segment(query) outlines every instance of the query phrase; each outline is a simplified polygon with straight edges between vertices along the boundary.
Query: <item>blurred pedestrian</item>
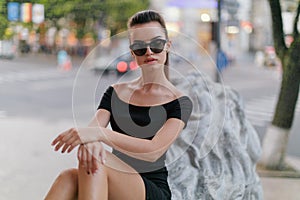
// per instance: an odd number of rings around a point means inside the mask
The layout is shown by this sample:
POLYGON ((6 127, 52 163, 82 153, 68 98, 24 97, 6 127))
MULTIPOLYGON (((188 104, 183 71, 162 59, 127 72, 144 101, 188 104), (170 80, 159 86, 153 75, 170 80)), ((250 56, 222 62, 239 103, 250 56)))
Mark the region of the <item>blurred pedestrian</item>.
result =
POLYGON ((66 51, 62 49, 63 50, 59 50, 57 54, 57 59, 58 67, 59 69, 64 71, 68 71, 72 69, 72 65, 71 58, 66 51))
POLYGON ((46 197, 46 199, 89 199, 110 199, 171 200, 171 193, 168 183, 168 172, 165 164, 166 152, 186 125, 192 110, 192 101, 174 86, 167 78, 164 72, 165 64, 168 64, 168 55, 170 44, 164 20, 159 13, 149 10, 136 13, 128 22, 130 48, 132 56, 141 69, 141 76, 134 80, 122 83, 117 83, 108 87, 101 100, 97 112, 87 128, 72 128, 60 134, 52 143, 56 151, 62 148, 62 153, 71 151, 78 146, 78 156, 79 164, 78 168, 64 171, 56 180, 46 197), (104 149, 103 142, 113 148, 112 153, 104 149), (113 130, 106 128, 109 122, 113 130))

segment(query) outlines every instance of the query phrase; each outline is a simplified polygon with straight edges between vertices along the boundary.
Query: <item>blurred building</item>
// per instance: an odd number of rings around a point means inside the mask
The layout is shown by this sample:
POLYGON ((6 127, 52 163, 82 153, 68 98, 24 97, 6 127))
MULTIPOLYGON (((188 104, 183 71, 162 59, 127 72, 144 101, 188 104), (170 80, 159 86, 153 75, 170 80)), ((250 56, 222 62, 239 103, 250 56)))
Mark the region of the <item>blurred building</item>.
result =
MULTIPOLYGON (((267 0, 253 0, 252 9, 252 14, 251 16, 253 24, 254 30, 251 35, 250 46, 250 50, 255 51, 263 50, 267 47, 273 46, 273 41, 272 24, 271 17, 270 8, 269 4, 267 0)), ((285 39, 287 46, 292 42, 293 38, 292 39, 293 26, 296 10, 299 3, 299 0, 280 0, 281 4, 283 25, 283 30, 285 34, 285 39)), ((300 22, 298 22, 298 30, 300 30, 300 22)))
MULTIPOLYGON (((272 27, 270 8, 269 4, 267 0, 221 0, 221 29, 220 33, 221 39, 221 48, 225 51, 228 56, 233 58, 237 56, 241 53, 251 51, 251 52, 262 51, 267 47, 273 46, 272 27)), ((171 29, 176 30, 194 39, 202 46, 202 50, 209 52, 214 52, 216 34, 216 22, 218 21, 217 12, 217 4, 218 0, 160 0, 151 0, 151 8, 162 12, 166 19, 168 24, 171 29)), ((281 0, 284 33, 285 31, 287 46, 292 40, 291 36, 294 16, 299 0, 281 0)), ((300 23, 299 21, 298 26, 300 31, 300 23)))
POLYGON ((273 44, 272 35, 272 30, 271 26, 272 26, 271 18, 270 7, 267 1, 268 0, 253 0, 252 6, 251 19, 251 20, 253 24, 253 31, 251 35, 250 42, 249 50, 252 51, 264 50, 265 46, 270 46, 273 44))
MULTIPOLYGON (((218 20, 217 0, 204 0, 200 1, 190 0, 151 0, 151 8, 162 12, 166 19, 168 24, 174 29, 184 34, 197 41, 201 47, 200 52, 203 51, 211 53, 215 53, 215 42, 217 34, 216 27, 218 20)), ((251 18, 252 0, 222 0, 222 7, 221 16, 222 20, 221 27, 221 44, 222 48, 230 57, 234 58, 240 52, 248 51, 250 47, 250 38, 253 28, 251 18)))

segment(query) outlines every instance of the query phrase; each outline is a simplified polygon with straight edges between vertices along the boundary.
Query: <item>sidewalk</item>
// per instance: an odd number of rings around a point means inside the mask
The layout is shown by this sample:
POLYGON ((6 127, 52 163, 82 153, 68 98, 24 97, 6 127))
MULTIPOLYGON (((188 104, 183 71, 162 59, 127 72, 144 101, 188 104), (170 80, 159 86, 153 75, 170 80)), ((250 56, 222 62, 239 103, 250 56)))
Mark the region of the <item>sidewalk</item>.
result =
MULTIPOLYGON (((63 121, 56 123, 33 119, 3 118, 0 121, 0 132, 1 136, 0 145, 0 158, 2 161, 0 172, 0 200, 14 200, 25 199, 38 200, 42 199, 61 170, 76 166, 77 164, 75 151, 70 154, 62 154, 59 152, 54 152, 50 144, 54 137, 60 132, 74 125, 72 121, 63 121)), ((261 177, 261 182, 263 187, 264 197, 265 200, 299 200, 300 182, 300 178, 266 177, 261 177)), ((298 169, 300 170, 300 159, 289 158, 298 169)))
POLYGON ((65 130, 70 127, 74 126, 72 121, 61 121, 58 123, 49 122, 37 119, 11 118, 0 118, 0 134, 1 138, 0 143, 0 158, 1 162, 0 173, 0 200, 18 200, 22 199, 29 200, 39 200, 43 199, 57 175, 64 169, 72 167, 76 167, 77 163, 76 158, 76 152, 71 152, 71 154, 62 154, 58 152, 55 152, 51 146, 51 142, 60 132, 65 130))
POLYGON ((300 179, 280 178, 268 178, 266 177, 261 179, 262 185, 263 185, 264 199, 267 200, 299 200, 300 183, 300 179))
POLYGON ((263 187, 264 197, 265 200, 295 200, 299 200, 300 182, 300 176, 299 178, 300 170, 300 159, 296 157, 287 157, 286 159, 288 163, 298 171, 298 176, 293 178, 292 176, 290 177, 286 177, 285 178, 284 173, 275 173, 269 174, 265 173, 258 173, 260 174, 261 182, 263 187))

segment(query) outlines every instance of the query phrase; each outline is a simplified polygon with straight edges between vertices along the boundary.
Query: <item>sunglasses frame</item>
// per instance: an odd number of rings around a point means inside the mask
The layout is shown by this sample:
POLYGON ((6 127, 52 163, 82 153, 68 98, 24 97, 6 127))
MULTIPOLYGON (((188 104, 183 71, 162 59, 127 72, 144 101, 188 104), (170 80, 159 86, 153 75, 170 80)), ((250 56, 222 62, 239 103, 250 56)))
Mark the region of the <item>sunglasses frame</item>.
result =
POLYGON ((148 46, 149 48, 150 46, 150 50, 154 53, 160 53, 164 50, 165 46, 165 44, 169 41, 165 39, 163 39, 157 38, 159 39, 155 39, 147 43, 143 41, 141 42, 137 42, 130 45, 130 48, 136 56, 142 56, 146 54, 148 46), (163 42, 163 48, 161 49, 157 49, 159 48, 153 47, 153 44, 151 48, 151 44, 152 44, 156 42, 159 41, 163 42), (138 45, 136 44, 143 46, 143 48, 134 49, 134 45, 138 45), (137 53, 137 52, 141 52, 142 53, 137 53))

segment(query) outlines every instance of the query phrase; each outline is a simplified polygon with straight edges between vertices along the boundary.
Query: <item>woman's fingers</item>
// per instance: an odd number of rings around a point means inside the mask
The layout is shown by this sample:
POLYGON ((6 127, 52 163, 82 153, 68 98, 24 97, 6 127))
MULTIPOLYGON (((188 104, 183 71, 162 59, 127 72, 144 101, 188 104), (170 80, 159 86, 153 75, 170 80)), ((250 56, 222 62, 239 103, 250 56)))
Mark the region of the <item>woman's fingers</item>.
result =
POLYGON ((80 145, 77 152, 77 157, 80 163, 82 160, 82 151, 83 145, 80 145))
POLYGON ((71 147, 72 147, 73 143, 76 141, 76 137, 72 136, 74 137, 71 137, 66 140, 63 139, 62 142, 64 142, 62 149, 61 153, 62 152, 63 153, 68 149, 71 147))
POLYGON ((82 151, 82 161, 81 162, 83 166, 87 173, 88 173, 87 158, 87 153, 85 145, 84 144, 82 151))
POLYGON ((69 153, 77 146, 81 144, 81 142, 77 140, 75 141, 71 144, 70 145, 67 151, 67 153, 69 153))
POLYGON ((64 148, 63 146, 62 153, 64 153, 67 149, 68 154, 69 153, 76 147, 81 144, 81 141, 78 139, 79 138, 75 136, 74 138, 74 136, 70 138, 66 141, 64 148))
POLYGON ((105 155, 106 157, 105 150, 100 142, 95 142, 91 143, 88 143, 84 145, 80 145, 79 149, 78 150, 77 156, 81 165, 83 166, 87 173, 94 173, 98 170, 100 162, 104 163, 103 162, 102 155, 103 155, 105 159, 105 155))
POLYGON ((95 144, 93 150, 92 164, 93 168, 92 166, 92 172, 94 173, 98 170, 99 166, 99 164, 98 164, 101 158, 99 155, 100 155, 99 153, 101 150, 101 146, 99 144, 95 144))
POLYGON ((92 143, 90 144, 89 145, 89 146, 87 150, 88 150, 88 165, 89 169, 88 171, 92 173, 95 173, 97 171, 98 167, 99 157, 100 147, 98 143, 92 143))
POLYGON ((60 141, 67 139, 69 136, 68 135, 73 132, 73 128, 69 129, 65 131, 60 134, 53 140, 52 145, 54 146, 55 145, 60 141))
POLYGON ((94 142, 94 141, 98 141, 98 130, 95 130, 90 128, 86 128, 78 129, 72 128, 66 131, 65 131, 59 135, 53 140, 51 144, 54 146, 55 146, 55 151, 57 151, 62 148, 62 153, 63 153, 67 151, 68 153, 72 151, 76 146, 80 144, 94 142))
POLYGON ((77 130, 73 128, 72 128, 68 130, 59 135, 58 137, 53 140, 52 145, 55 146, 55 151, 58 151, 61 147, 62 149, 62 153, 64 153, 67 149, 69 153, 70 152, 78 145, 81 144, 81 141, 77 130))
POLYGON ((106 160, 106 150, 102 144, 102 143, 99 144, 101 145, 100 156, 102 164, 105 164, 106 160))
POLYGON ((65 132, 64 132, 60 134, 52 141, 51 145, 53 145, 53 146, 57 144, 63 137, 65 132))
POLYGON ((86 146, 85 144, 87 155, 87 170, 88 174, 92 172, 92 161, 93 157, 92 159, 93 155, 92 154, 93 152, 92 147, 93 149, 93 145, 90 145, 90 149, 87 144, 86 146))
POLYGON ((84 145, 80 145, 79 149, 78 150, 78 154, 77 154, 80 165, 85 169, 88 174, 86 159, 87 161, 86 147, 84 145))
POLYGON ((56 151, 58 151, 64 144, 64 142, 63 141, 59 141, 56 145, 54 149, 56 151))

